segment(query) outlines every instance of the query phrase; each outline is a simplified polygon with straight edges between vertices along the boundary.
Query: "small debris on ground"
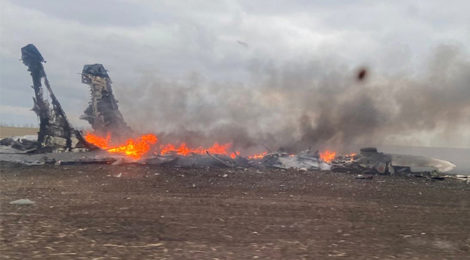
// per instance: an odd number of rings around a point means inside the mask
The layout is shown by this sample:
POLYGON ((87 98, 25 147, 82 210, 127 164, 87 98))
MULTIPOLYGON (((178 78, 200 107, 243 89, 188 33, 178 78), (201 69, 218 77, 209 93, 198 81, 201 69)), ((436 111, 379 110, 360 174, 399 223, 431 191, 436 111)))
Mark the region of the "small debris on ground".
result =
POLYGON ((8 204, 17 205, 31 205, 35 204, 35 202, 28 199, 17 199, 19 200, 12 201, 8 204))
POLYGON ((362 175, 360 174, 356 176, 355 179, 365 179, 369 180, 374 178, 373 177, 372 175, 362 175))

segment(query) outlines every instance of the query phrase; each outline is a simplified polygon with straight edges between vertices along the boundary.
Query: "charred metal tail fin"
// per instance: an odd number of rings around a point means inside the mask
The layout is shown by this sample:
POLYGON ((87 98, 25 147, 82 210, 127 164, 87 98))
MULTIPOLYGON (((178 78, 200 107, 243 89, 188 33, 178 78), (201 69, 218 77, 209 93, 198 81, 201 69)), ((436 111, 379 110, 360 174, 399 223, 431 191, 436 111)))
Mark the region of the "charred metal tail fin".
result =
POLYGON ((84 65, 82 73, 82 82, 90 86, 91 95, 91 99, 88 106, 81 117, 81 119, 87 120, 95 131, 96 132, 103 135, 110 133, 115 138, 121 136, 128 136, 132 131, 125 122, 122 115, 119 110, 117 101, 114 97, 111 84, 111 80, 106 70, 102 64, 93 64, 89 65, 84 65))
POLYGON ((28 44, 21 49, 23 63, 28 67, 28 71, 31 73, 35 95, 33 99, 34 103, 33 111, 37 114, 40 120, 40 125, 38 135, 38 144, 40 149, 58 150, 69 150, 75 147, 86 146, 87 144, 81 135, 79 131, 73 129, 67 120, 66 115, 54 94, 50 85, 43 67, 44 59, 38 49, 32 44, 28 44), (52 108, 49 103, 44 97, 43 81, 51 100, 52 108))

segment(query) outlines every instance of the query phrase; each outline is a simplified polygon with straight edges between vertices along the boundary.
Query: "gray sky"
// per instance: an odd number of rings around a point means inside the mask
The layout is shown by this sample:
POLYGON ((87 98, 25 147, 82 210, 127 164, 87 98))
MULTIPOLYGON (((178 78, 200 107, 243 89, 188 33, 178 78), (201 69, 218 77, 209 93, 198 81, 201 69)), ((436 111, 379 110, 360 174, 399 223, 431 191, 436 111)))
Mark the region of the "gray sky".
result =
MULTIPOLYGON (((80 83, 80 73, 84 64, 101 63, 108 69, 113 82, 114 90, 125 118, 135 127, 167 129, 163 116, 134 119, 132 114, 139 110, 139 102, 132 102, 132 95, 145 95, 139 91, 142 85, 187 84, 196 78, 202 84, 219 85, 224 88, 255 87, 255 82, 263 81, 263 76, 279 69, 307 70, 314 63, 312 74, 325 75, 339 68, 351 69, 362 65, 372 69, 377 81, 384 77, 414 77, 426 72, 434 52, 442 45, 458 49, 459 55, 468 58, 470 42, 470 1, 443 1, 437 0, 415 1, 303 1, 152 1, 139 0, 131 1, 92 0, 74 1, 52 0, 47 1, 23 0, 0 0, 1 18, 0 79, 1 89, 0 122, 11 124, 37 124, 37 118, 31 110, 32 98, 31 80, 26 68, 20 61, 20 48, 29 43, 35 44, 47 61, 45 67, 50 81, 69 118, 75 126, 87 127, 86 122, 78 119, 88 102, 88 87, 80 83), (159 125, 141 123, 144 120, 152 120, 159 125)), ((459 145, 455 140, 444 140, 439 135, 440 141, 425 144, 440 145, 459 145)), ((462 133, 460 145, 470 146, 470 135, 462 133)), ((433 138, 434 132, 421 133, 428 140, 433 138)), ((206 98, 200 98, 207 103, 216 102, 206 98)), ((166 104, 165 111, 177 103, 166 104)), ((153 109, 160 110, 159 104, 155 102, 153 109)), ((260 115, 253 120, 263 120, 260 115)))

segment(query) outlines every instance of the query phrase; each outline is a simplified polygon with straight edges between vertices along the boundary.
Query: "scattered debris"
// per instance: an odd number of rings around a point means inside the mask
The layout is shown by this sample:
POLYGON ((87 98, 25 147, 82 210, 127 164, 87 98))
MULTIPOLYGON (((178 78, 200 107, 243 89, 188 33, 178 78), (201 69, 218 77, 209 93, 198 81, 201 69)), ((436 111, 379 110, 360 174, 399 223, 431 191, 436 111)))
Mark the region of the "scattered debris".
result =
POLYGON ((126 161, 124 158, 117 158, 113 163, 112 161, 112 165, 121 165, 127 162, 126 161))
POLYGON ((404 175, 405 176, 422 177, 434 180, 442 180, 446 178, 451 178, 460 180, 470 183, 470 179, 465 175, 442 175, 443 171, 451 170, 456 166, 447 161, 421 156, 387 154, 378 152, 376 148, 362 148, 360 154, 339 155, 330 164, 319 159, 318 153, 312 153, 309 149, 294 155, 281 152, 267 154, 261 159, 250 159, 239 155, 234 158, 224 155, 207 153, 182 155, 173 153, 163 155, 151 154, 139 160, 132 160, 124 155, 112 154, 99 150, 76 153, 37 153, 33 154, 15 153, 0 153, 0 161, 18 163, 28 166, 50 164, 62 165, 81 164, 108 164, 117 165, 133 163, 145 165, 159 165, 180 168, 207 168, 216 167, 241 169, 246 171, 250 168, 255 168, 257 173, 263 174, 265 168, 294 169, 301 171, 318 170, 330 170, 337 172, 356 174, 356 179, 372 179, 374 174, 404 175))
POLYGON ((401 174, 418 175, 421 177, 426 177, 436 179, 442 177, 440 173, 449 171, 455 168, 455 165, 447 161, 429 157, 397 154, 387 154, 379 152, 373 147, 369 147, 360 149, 360 155, 341 156, 335 159, 332 163, 332 170, 339 172, 349 172, 367 174, 401 174))
POLYGON ((364 175, 360 174, 356 176, 355 179, 362 179, 369 180, 373 179, 373 176, 371 175, 364 175))
POLYGON ((411 172, 430 172, 434 171, 443 172, 447 172, 457 167, 453 163, 443 160, 429 157, 421 156, 409 155, 395 154, 391 154, 391 166, 398 170, 399 168, 408 167, 411 172))
POLYGON ((220 158, 215 155, 213 155, 207 151, 206 150, 207 155, 218 161, 224 165, 228 167, 233 168, 235 166, 232 162, 228 161, 226 161, 220 158))
POLYGON ((26 135, 28 136, 8 137, 0 140, 0 152, 3 153, 26 153, 31 152, 36 150, 38 144, 36 140, 37 140, 37 136, 33 135, 26 135))
MULTIPOLYGON (((110 152, 102 151, 91 151, 87 148, 97 148, 85 140, 79 131, 73 129, 69 123, 63 110, 52 90, 43 67, 44 59, 36 47, 31 43, 21 49, 23 62, 31 73, 35 95, 33 109, 40 119, 40 126, 37 139, 20 137, 7 138, 0 140, 0 161, 14 162, 26 165, 34 165, 53 164, 60 165, 90 163, 106 163, 116 165, 127 163, 133 163, 155 165, 167 165, 177 167, 218 167, 237 168, 246 170, 251 167, 257 169, 256 173, 263 173, 263 168, 296 169, 300 171, 317 170, 329 170, 357 174, 355 179, 372 179, 374 174, 402 174, 429 178, 435 180, 442 180, 447 177, 440 174, 454 169, 455 165, 447 161, 428 157, 396 154, 388 154, 377 151, 374 147, 361 148, 359 154, 342 155, 336 156, 336 152, 319 153, 306 150, 296 154, 290 154, 283 152, 267 152, 254 156, 242 157, 238 151, 233 153, 223 153, 211 152, 202 148, 192 150, 183 145, 179 148, 174 147, 165 153, 157 154, 148 154, 157 139, 153 134, 155 142, 145 142, 146 150, 137 157, 130 156, 134 150, 129 149, 140 145, 131 139, 123 146, 128 153, 120 154, 110 154, 116 150, 121 151, 121 147, 101 148, 110 152), (59 151, 71 151, 71 150, 84 152, 63 154, 53 153, 59 151), (43 95, 44 91, 43 83, 51 101, 51 105, 43 95), (178 149, 189 150, 184 153, 178 153, 178 149), (43 154, 25 154, 38 151, 43 154)), ((118 103, 113 94, 110 77, 102 64, 90 64, 83 67, 81 82, 90 86, 91 98, 89 104, 81 118, 88 121, 96 133, 108 137, 104 138, 98 137, 98 141, 108 142, 111 135, 119 139, 129 137, 132 133, 132 129, 126 124, 118 107, 118 103)), ((357 80, 364 80, 367 76, 367 69, 358 70, 357 80)), ((469 182, 468 176, 454 177, 469 182)), ((114 177, 122 177, 121 173, 114 177)), ((225 173, 224 178, 229 177, 225 173)))
POLYGON ((470 174, 466 175, 447 175, 444 177, 448 178, 455 179, 462 181, 463 181, 470 184, 470 174))
POLYGON ((59 161, 61 165, 84 164, 109 164, 122 157, 120 156, 111 156, 104 151, 96 150, 95 151, 81 152, 53 153, 55 152, 47 153, 35 153, 31 154, 13 153, 0 153, 0 161, 5 162, 16 163, 25 165, 30 166, 42 165, 47 164, 54 164, 59 161))
POLYGON ((283 169, 288 169, 292 168, 296 169, 317 170, 331 170, 331 165, 319 159, 317 154, 310 151, 312 150, 306 150, 294 155, 281 152, 268 154, 261 159, 261 164, 266 167, 278 168, 283 169))
POLYGON ((35 204, 35 202, 28 199, 17 199, 19 200, 12 201, 8 204, 15 205, 31 205, 35 204))

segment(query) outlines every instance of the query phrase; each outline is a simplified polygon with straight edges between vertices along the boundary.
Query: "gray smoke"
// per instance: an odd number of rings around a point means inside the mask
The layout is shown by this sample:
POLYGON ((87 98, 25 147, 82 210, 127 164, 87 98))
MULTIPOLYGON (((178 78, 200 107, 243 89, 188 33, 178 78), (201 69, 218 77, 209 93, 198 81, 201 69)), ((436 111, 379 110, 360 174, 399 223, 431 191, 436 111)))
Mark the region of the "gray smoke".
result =
POLYGON ((427 136, 462 146, 470 146, 467 135, 467 143, 458 143, 470 130, 470 59, 453 46, 441 46, 431 58, 425 71, 419 74, 397 75, 380 75, 370 68, 364 80, 357 80, 357 68, 315 61, 290 62, 280 65, 254 63, 248 68, 252 74, 249 80, 238 82, 216 82, 194 73, 184 79, 170 79, 149 74, 136 82, 136 86, 117 87, 116 92, 126 119, 133 128, 160 133, 160 139, 164 142, 186 142, 192 145, 208 145, 214 142, 232 142, 236 148, 246 150, 267 147, 272 150, 282 148, 293 151, 310 147, 315 148, 330 147, 336 149, 346 149, 360 145, 378 145, 388 142, 420 145, 422 141, 415 136, 427 136))

